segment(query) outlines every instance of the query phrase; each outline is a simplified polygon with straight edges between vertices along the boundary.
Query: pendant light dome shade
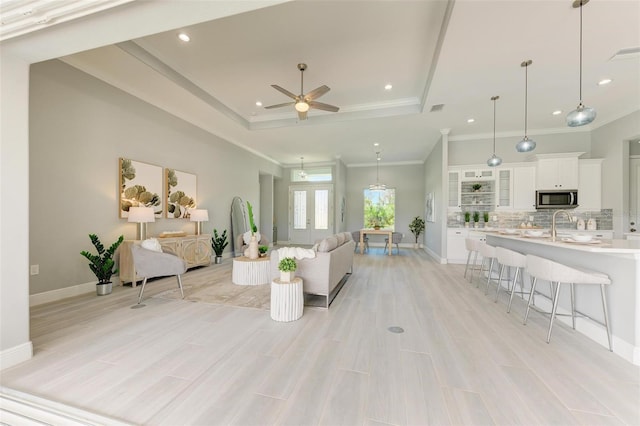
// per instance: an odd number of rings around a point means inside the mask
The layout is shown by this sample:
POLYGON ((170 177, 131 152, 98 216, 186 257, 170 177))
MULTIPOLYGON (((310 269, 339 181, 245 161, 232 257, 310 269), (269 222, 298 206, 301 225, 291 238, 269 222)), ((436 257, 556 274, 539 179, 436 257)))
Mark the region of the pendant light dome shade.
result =
POLYGON ((516 148, 517 152, 523 153, 533 151, 536 146, 536 142, 533 140, 528 138, 527 133, 527 121, 528 113, 527 115, 528 99, 528 66, 532 65, 532 60, 526 60, 521 63, 521 67, 525 67, 525 92, 524 115, 525 121, 524 128, 524 135, 523 139, 516 144, 516 148))
POLYGON ((502 159, 496 155, 495 150, 496 152, 496 143, 495 139, 496 135, 496 100, 499 99, 499 96, 494 96, 490 98, 492 99, 494 105, 493 108, 494 111, 493 116, 493 153, 491 157, 487 161, 487 165, 491 167, 495 167, 500 165, 502 163, 502 159))
POLYGON ((582 99, 582 32, 583 34, 582 25, 582 12, 583 6, 587 4, 590 0, 574 0, 572 4, 573 8, 580 8, 580 75, 579 82, 580 100, 576 109, 568 114, 566 118, 567 125, 571 127, 577 127, 591 123, 596 117, 596 112, 594 108, 584 106, 582 99))

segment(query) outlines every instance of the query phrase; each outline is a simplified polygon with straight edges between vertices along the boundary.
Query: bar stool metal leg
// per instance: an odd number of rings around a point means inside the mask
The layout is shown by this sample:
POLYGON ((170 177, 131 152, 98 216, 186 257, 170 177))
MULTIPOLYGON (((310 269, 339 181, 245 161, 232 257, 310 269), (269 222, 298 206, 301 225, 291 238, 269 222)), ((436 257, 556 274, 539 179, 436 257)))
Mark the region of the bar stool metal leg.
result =
POLYGON ((575 287, 574 283, 570 283, 571 295, 571 307, 572 313, 571 311, 572 321, 572 327, 575 331, 576 327, 575 304, 575 287))
POLYGON ((608 319, 608 310, 606 305, 606 301, 605 286, 601 284, 600 286, 601 290, 601 296, 604 315, 604 321, 607 333, 609 348, 609 349, 612 353, 612 341, 609 322, 608 319))
POLYGON ((555 319, 557 308, 558 303, 559 299, 559 295, 561 284, 562 283, 558 282, 557 285, 555 294, 553 298, 553 304, 547 338, 547 344, 548 342, 549 344, 552 331, 553 323, 555 319))
POLYGON ((523 324, 526 325, 531 306, 532 298, 535 292, 536 282, 537 284, 537 279, 535 276, 532 280, 532 282, 531 293, 530 293, 526 311, 524 317, 523 324))
POLYGON ((515 292, 517 279, 520 277, 521 294, 524 294, 524 287, 522 275, 521 270, 521 268, 517 267, 516 270, 514 278, 513 286, 512 286, 510 294, 510 298, 508 306, 507 313, 510 313, 511 308, 514 294, 515 292))

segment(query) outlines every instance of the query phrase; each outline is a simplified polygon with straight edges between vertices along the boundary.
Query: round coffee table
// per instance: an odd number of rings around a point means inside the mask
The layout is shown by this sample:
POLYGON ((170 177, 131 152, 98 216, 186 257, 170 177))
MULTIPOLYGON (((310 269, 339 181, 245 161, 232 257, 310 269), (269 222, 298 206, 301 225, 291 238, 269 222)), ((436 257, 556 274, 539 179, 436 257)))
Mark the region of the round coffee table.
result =
POLYGON ((239 285, 257 285, 268 284, 270 281, 270 266, 269 257, 267 256, 256 259, 250 259, 244 256, 233 258, 232 279, 232 283, 239 285))

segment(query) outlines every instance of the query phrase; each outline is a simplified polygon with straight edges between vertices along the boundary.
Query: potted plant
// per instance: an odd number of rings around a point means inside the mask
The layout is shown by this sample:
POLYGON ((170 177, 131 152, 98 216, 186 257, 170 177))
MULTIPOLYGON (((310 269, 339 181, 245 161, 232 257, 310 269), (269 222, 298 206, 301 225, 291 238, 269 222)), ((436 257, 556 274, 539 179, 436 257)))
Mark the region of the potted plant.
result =
POLYGON ((482 186, 482 185, 477 183, 472 185, 472 190, 473 188, 474 192, 479 192, 482 186))
POLYGON ((264 245, 260 245, 258 248, 260 257, 265 257, 267 253, 268 249, 268 246, 264 245))
POLYGON ((297 265, 295 259, 290 257, 286 257, 281 259, 278 265, 278 269, 280 270, 280 278, 281 282, 286 283, 290 282, 294 277, 295 270, 297 269, 297 265))
POLYGON ((212 247, 216 255, 215 260, 215 264, 220 264, 222 261, 222 255, 225 248, 228 244, 227 237, 227 231, 226 229, 219 235, 217 229, 213 229, 214 235, 212 239, 212 247))
POLYGON ((87 251, 82 251, 80 254, 89 260, 89 266, 91 270, 95 275, 98 280, 96 287, 97 294, 98 296, 111 294, 112 290, 111 276, 119 271, 115 266, 115 262, 113 258, 115 252, 124 239, 123 234, 107 249, 103 246, 96 234, 89 234, 90 239, 98 254, 93 254, 87 251))
POLYGON ((419 216, 416 216, 409 225, 409 227, 410 231, 414 234, 415 238, 415 248, 418 248, 418 239, 420 235, 425 229, 425 223, 423 219, 419 216))
POLYGON ((260 237, 256 236, 257 231, 257 227, 254 220, 253 211, 251 203, 247 201, 247 208, 251 233, 251 238, 248 244, 248 248, 245 252, 245 256, 253 260, 257 259, 259 257, 258 244, 259 238, 260 237))
POLYGON ((470 221, 471 215, 469 211, 464 212, 465 226, 467 228, 469 227, 469 223, 470 221))
POLYGON ((489 212, 485 212, 483 213, 483 217, 485 225, 486 226, 489 222, 489 212))
POLYGON ((474 226, 476 228, 480 227, 479 226, 478 221, 479 223, 480 217, 479 212, 475 211, 473 214, 474 226))

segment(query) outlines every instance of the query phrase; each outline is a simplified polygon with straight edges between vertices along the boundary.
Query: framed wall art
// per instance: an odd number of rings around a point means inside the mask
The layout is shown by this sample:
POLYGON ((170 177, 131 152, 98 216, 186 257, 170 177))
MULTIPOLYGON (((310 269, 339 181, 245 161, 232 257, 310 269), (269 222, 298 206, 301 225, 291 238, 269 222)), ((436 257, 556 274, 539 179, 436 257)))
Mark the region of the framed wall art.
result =
POLYGON ((427 222, 435 222, 435 201, 434 194, 435 193, 431 192, 427 194, 426 198, 425 213, 425 218, 427 222))
POLYGON ((153 207, 156 217, 161 217, 163 212, 162 197, 162 167, 133 160, 124 158, 119 158, 119 174, 120 178, 119 195, 119 218, 127 218, 130 207, 153 207))
POLYGON ((196 208, 196 202, 197 180, 196 175, 180 171, 173 169, 165 168, 166 196, 166 204, 167 202, 166 215, 167 218, 188 218, 190 209, 196 208))

